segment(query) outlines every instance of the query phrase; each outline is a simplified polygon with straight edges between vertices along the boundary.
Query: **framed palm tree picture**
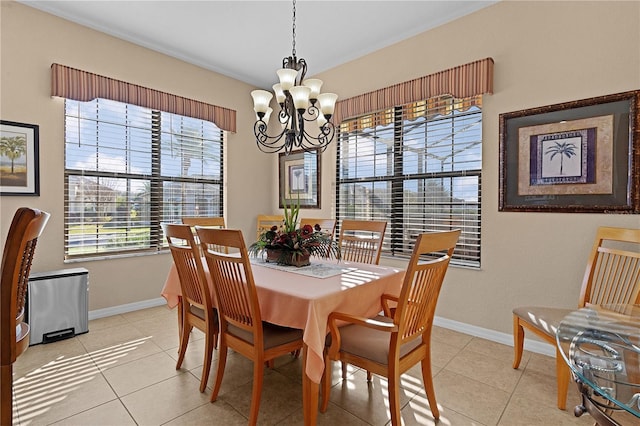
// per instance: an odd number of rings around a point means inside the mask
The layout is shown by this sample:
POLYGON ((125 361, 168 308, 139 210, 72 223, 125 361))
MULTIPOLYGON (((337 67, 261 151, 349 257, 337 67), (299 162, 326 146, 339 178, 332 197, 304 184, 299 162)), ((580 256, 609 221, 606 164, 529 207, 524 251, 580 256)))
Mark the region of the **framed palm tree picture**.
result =
POLYGON ((39 126, 36 125, 0 120, 0 195, 39 195, 39 126))
POLYGON ((587 212, 614 213, 640 213, 640 90, 500 114, 499 118, 500 154, 499 211, 587 212))

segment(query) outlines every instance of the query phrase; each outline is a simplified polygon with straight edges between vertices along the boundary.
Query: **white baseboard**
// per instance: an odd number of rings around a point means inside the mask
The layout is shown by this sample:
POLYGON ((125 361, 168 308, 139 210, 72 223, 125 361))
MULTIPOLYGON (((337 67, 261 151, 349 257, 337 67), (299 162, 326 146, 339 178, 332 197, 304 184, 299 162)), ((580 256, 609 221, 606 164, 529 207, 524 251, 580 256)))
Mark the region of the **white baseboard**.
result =
MULTIPOLYGON (((496 331, 436 316, 434 319, 434 325, 492 341, 510 346, 513 346, 513 335, 496 331)), ((166 300, 160 296, 159 298, 101 309, 89 311, 89 320, 120 314, 162 305, 166 304, 166 300)), ((555 349, 553 346, 543 342, 525 339, 524 349, 529 351, 553 357, 555 356, 555 349)))
MULTIPOLYGON (((436 316, 434 319, 434 325, 474 336, 510 346, 513 346, 513 335, 496 331, 436 316)), ((524 345, 524 349, 533 352, 553 357, 555 357, 555 347, 544 342, 525 339, 524 345)))
POLYGON ((162 305, 166 304, 166 300, 162 297, 158 298, 137 302, 101 309, 90 311, 88 313, 88 319, 91 320, 111 316, 125 313, 162 305))

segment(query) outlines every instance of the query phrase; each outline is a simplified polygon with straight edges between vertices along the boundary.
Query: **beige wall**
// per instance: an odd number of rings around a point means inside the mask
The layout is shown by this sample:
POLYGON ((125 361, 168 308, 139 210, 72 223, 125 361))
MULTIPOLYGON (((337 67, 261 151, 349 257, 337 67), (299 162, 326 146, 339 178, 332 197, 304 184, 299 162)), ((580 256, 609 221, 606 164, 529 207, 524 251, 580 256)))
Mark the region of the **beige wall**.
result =
MULTIPOLYGON (((494 95, 484 96, 483 150, 482 270, 450 268, 437 312, 438 316, 499 332, 511 333, 511 307, 524 304, 574 305, 595 229, 600 225, 640 227, 640 216, 620 215, 498 212, 498 117, 500 113, 640 88, 640 2, 503 2, 418 36, 318 75, 326 82, 324 88, 345 98, 489 56, 495 59, 494 95)), ((34 270, 46 270, 70 267, 63 264, 63 101, 49 97, 49 65, 56 62, 238 110, 238 134, 230 135, 227 153, 227 222, 252 236, 256 211, 272 213, 277 210, 277 157, 258 153, 252 140, 252 108, 248 85, 95 32, 16 3, 2 2, 1 15, 0 112, 1 119, 40 124, 41 197, 0 197, 1 235, 3 241, 15 207, 26 204, 46 209, 54 215, 39 246, 34 270), (266 184, 255 176, 269 176, 266 184)), ((157 298, 171 261, 167 254, 147 257, 78 263, 91 271, 90 310, 99 309, 157 298)), ((335 187, 335 150, 333 144, 322 156, 322 209, 308 214, 327 216, 333 215, 335 187)), ((313 58, 306 58, 313 74, 313 58)))

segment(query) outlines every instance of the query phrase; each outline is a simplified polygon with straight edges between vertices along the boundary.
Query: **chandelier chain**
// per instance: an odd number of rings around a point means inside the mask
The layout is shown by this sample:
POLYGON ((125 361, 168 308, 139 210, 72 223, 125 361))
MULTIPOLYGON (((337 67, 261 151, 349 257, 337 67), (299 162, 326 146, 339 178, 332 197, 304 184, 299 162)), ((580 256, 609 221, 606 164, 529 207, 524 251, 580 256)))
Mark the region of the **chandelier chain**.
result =
POLYGON ((296 39, 295 41, 296 35, 296 2, 297 1, 293 0, 293 7, 292 28, 292 56, 295 57, 296 55, 296 39))

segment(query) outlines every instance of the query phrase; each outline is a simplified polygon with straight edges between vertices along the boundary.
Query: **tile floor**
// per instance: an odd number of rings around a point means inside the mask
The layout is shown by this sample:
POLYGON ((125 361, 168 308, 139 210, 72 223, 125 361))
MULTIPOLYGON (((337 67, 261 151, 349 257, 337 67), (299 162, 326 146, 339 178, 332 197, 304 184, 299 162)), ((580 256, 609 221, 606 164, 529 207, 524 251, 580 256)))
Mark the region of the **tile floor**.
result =
MULTIPOLYGON (((214 381, 217 351, 205 394, 198 391, 203 353, 203 335, 195 329, 181 370, 175 370, 178 342, 176 311, 162 306, 90 321, 88 333, 58 342, 33 346, 14 363, 14 422, 19 425, 246 425, 250 401, 253 365, 240 355, 230 352, 220 394, 216 403, 210 403, 209 399, 214 381)), ((519 370, 511 369, 513 348, 460 333, 435 327, 432 339, 434 385, 441 415, 438 425, 591 425, 594 421, 587 415, 576 419, 570 410, 562 411, 555 408, 554 359, 526 351, 519 370)), ((389 423, 386 395, 386 381, 377 377, 368 385, 365 372, 350 366, 350 375, 344 383, 339 377, 339 365, 334 365, 334 383, 327 412, 318 414, 318 425, 385 425, 389 423)), ((275 369, 266 371, 259 420, 259 425, 302 425, 301 376, 301 360, 286 356, 277 360, 275 369)), ((401 396, 403 425, 436 425, 428 408, 419 369, 415 368, 403 376, 401 396)), ((577 392, 571 385, 568 406, 573 407, 579 400, 577 392)))

